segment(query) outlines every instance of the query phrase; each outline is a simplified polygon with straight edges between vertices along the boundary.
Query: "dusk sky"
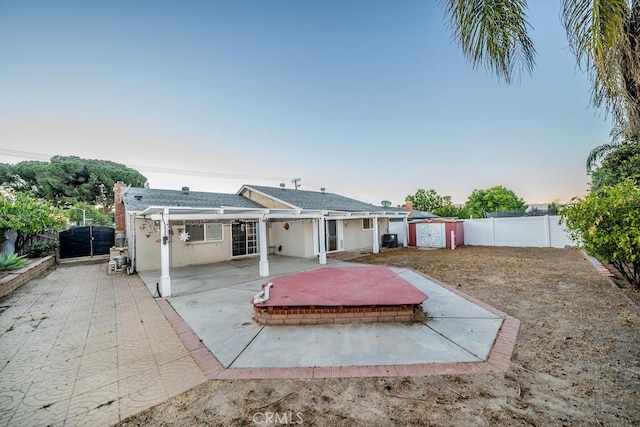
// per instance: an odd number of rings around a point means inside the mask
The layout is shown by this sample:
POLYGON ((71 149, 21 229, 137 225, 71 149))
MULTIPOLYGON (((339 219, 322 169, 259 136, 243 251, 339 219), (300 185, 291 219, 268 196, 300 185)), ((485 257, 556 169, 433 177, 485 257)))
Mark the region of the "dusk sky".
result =
POLYGON ((473 70, 451 37, 442 2, 428 0, 384 1, 361 0, 289 1, 42 1, 0 0, 0 162, 13 164, 25 160, 46 160, 54 154, 116 161, 135 168, 149 179, 150 187, 234 193, 244 184, 294 187, 291 178, 301 178, 301 189, 333 192, 376 204, 386 199, 397 205, 419 188, 432 189, 462 204, 474 189, 505 185, 528 203, 544 203, 584 195, 589 185, 584 163, 591 148, 609 141, 610 121, 590 104, 590 84, 585 74, 577 68, 559 18, 560 2, 549 0, 529 1, 529 18, 537 54, 535 71, 508 86, 483 69, 473 70))

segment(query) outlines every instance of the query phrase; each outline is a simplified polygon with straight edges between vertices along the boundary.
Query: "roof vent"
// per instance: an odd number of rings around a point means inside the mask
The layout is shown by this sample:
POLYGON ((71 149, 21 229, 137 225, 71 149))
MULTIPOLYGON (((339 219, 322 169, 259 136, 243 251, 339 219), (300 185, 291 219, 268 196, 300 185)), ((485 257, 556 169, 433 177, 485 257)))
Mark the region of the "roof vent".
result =
POLYGON ((326 189, 324 188, 326 187, 321 187, 320 189, 323 194, 324 194, 326 189))
POLYGON ((140 200, 144 197, 141 195, 135 195, 134 198, 139 201, 140 200))
POLYGON ((281 189, 285 189, 286 184, 284 183, 280 183, 279 185, 281 189))
POLYGON ((181 190, 182 190, 182 194, 188 195, 190 190, 188 186, 183 186, 181 190))

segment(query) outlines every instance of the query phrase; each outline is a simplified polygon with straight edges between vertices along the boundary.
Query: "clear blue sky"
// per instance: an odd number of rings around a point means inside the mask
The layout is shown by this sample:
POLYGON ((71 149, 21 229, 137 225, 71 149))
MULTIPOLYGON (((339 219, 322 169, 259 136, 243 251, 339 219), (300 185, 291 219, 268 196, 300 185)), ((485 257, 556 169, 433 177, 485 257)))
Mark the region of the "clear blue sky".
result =
POLYGON ((576 67, 559 20, 560 5, 553 0, 530 1, 529 18, 538 55, 535 71, 512 85, 504 85, 483 69, 473 70, 452 40, 441 2, 410 0, 400 2, 363 0, 285 1, 42 1, 0 0, 0 162, 11 163, 58 154, 112 160, 133 166, 150 179, 150 187, 179 189, 183 184, 200 191, 236 192, 243 183, 277 186, 299 176, 303 189, 334 192, 376 204, 385 198, 397 205, 419 188, 432 188, 462 204, 473 189, 504 185, 532 204, 584 195, 589 181, 583 165, 590 149, 609 140, 610 122, 589 105, 590 86, 586 76, 576 67), (21 151, 20 155, 7 156, 8 150, 21 151))

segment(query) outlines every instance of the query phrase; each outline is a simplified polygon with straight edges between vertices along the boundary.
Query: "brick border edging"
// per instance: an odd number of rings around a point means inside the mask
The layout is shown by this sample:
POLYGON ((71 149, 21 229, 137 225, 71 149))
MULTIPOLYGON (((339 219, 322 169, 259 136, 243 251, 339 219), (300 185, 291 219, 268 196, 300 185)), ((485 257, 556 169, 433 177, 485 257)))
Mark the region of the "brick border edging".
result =
POLYGON ((55 255, 51 255, 31 262, 23 268, 18 270, 8 272, 9 274, 1 279, 0 280, 0 298, 7 296, 23 285, 39 275, 46 270, 55 264, 55 255))
POLYGON ((207 379, 285 379, 308 378, 342 378, 365 377, 397 377, 443 375, 487 374, 504 372, 509 368, 520 325, 519 320, 426 274, 410 270, 432 281, 461 297, 487 310, 503 319, 502 323, 486 362, 470 362, 392 365, 313 367, 270 368, 225 368, 204 344, 166 299, 156 300, 163 313, 207 379))

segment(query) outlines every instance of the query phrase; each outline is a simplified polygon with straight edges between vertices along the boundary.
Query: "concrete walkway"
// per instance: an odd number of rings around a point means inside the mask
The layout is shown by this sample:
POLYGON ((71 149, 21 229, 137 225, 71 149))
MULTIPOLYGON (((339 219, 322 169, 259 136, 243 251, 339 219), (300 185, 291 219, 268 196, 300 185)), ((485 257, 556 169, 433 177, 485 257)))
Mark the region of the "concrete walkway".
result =
POLYGON ((0 302, 0 426, 73 425, 112 425, 132 415, 166 400, 203 382, 206 378, 138 276, 106 275, 106 264, 61 266, 47 276, 31 281, 0 302))

